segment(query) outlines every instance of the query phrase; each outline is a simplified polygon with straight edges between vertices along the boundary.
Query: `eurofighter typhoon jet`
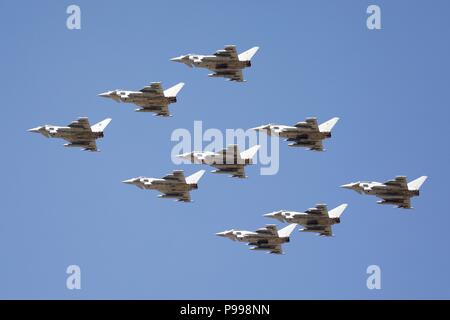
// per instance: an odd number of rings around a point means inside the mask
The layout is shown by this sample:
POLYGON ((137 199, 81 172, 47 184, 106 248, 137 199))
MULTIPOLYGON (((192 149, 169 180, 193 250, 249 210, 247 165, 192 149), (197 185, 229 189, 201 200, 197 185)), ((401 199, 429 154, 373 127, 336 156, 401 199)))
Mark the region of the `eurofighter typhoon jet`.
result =
POLYGON ((356 182, 343 185, 341 187, 355 191, 361 194, 374 195, 382 199, 376 203, 385 204, 396 205, 398 208, 411 209, 411 198, 415 196, 419 196, 419 189, 426 180, 428 176, 422 176, 408 183, 405 176, 398 176, 394 179, 383 183, 377 182, 356 182))
POLYGON ((184 176, 183 170, 176 170, 162 178, 154 178, 138 177, 123 181, 123 183, 134 185, 141 189, 154 190, 158 190, 164 194, 158 196, 161 198, 170 198, 177 199, 177 201, 187 202, 191 202, 190 191, 198 189, 198 182, 205 172, 205 170, 201 170, 187 177, 184 176))
POLYGON ((234 45, 227 45, 224 49, 216 51, 213 55, 206 55, 188 54, 173 58, 170 60, 173 61, 183 63, 192 68, 193 66, 201 68, 206 68, 214 72, 208 75, 211 77, 222 77, 232 81, 242 82, 245 81, 243 77, 242 70, 243 69, 251 66, 251 60, 260 47, 254 47, 240 54, 238 54, 234 45))
POLYGON ((324 151, 322 140, 331 137, 331 131, 334 126, 338 122, 339 118, 335 117, 324 123, 318 125, 316 118, 307 118, 305 122, 299 122, 293 126, 270 124, 260 126, 252 129, 254 130, 268 134, 286 138, 286 141, 293 142, 288 146, 295 147, 305 147, 315 151, 324 151))
POLYGON ((98 151, 96 143, 96 139, 105 137, 103 131, 112 120, 108 118, 92 126, 90 126, 88 118, 82 117, 66 126, 67 127, 63 127, 52 125, 46 125, 30 129, 27 131, 41 134, 48 138, 62 138, 70 143, 63 145, 66 147, 80 147, 87 151, 98 151))
POLYGON ((179 155, 178 157, 185 159, 195 164, 207 164, 217 168, 211 173, 228 174, 232 177, 246 178, 244 167, 252 164, 252 159, 260 148, 260 145, 256 145, 242 152, 240 152, 237 145, 231 145, 217 153, 209 151, 203 152, 196 152, 196 151, 179 155))
POLYGON ((312 232, 317 233, 321 236, 333 236, 332 225, 340 223, 340 218, 342 214, 347 207, 347 204, 343 204, 329 211, 328 212, 326 204, 318 204, 313 208, 311 208, 303 212, 286 211, 284 210, 266 214, 264 215, 265 217, 274 218, 282 222, 296 223, 305 227, 299 231, 303 232, 312 232))
POLYGON ((246 242, 251 246, 250 250, 259 250, 268 251, 268 253, 277 254, 283 254, 282 248, 282 244, 285 243, 290 242, 290 236, 297 224, 291 224, 281 230, 277 230, 276 225, 269 224, 262 228, 258 229, 254 232, 237 230, 233 229, 217 233, 216 235, 228 238, 234 241, 246 242))
POLYGON ((129 91, 118 89, 99 94, 100 97, 111 98, 117 102, 132 103, 140 107, 134 111, 138 112, 153 112, 157 116, 167 117, 171 116, 168 108, 169 104, 177 102, 177 95, 184 85, 182 82, 168 89, 164 90, 163 89, 160 82, 154 82, 138 91, 129 91))

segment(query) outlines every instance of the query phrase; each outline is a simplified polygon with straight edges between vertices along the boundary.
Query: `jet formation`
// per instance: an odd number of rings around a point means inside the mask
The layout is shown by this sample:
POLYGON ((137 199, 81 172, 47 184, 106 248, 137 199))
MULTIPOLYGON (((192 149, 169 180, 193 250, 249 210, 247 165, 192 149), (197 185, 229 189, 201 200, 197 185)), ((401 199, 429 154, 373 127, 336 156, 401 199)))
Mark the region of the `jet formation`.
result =
POLYGON ((426 180, 428 176, 422 176, 408 183, 405 176, 397 176, 395 179, 387 181, 383 183, 377 182, 364 182, 360 181, 343 185, 340 187, 356 191, 360 194, 374 195, 382 199, 382 200, 376 202, 380 204, 396 205, 398 208, 411 209, 411 198, 420 195, 419 189, 426 180))
POLYGON ((190 191, 198 189, 198 182, 204 174, 206 170, 201 170, 187 177, 185 177, 183 170, 174 170, 172 173, 167 175, 162 178, 157 178, 137 177, 123 181, 123 183, 134 185, 141 189, 152 190, 157 190, 164 194, 159 195, 160 198, 172 198, 184 202, 191 202, 190 191))
POLYGON ((207 164, 216 168, 212 173, 224 174, 228 174, 232 177, 242 178, 246 178, 244 167, 252 164, 252 159, 260 148, 260 145, 256 145, 242 152, 240 152, 237 145, 230 145, 226 148, 218 152, 205 151, 207 152, 200 152, 196 151, 179 155, 177 156, 196 164, 207 164))
POLYGON ((324 151, 323 143, 322 142, 324 139, 331 138, 331 131, 340 118, 335 117, 322 124, 318 125, 316 118, 312 117, 303 122, 299 122, 293 126, 280 125, 276 124, 268 124, 253 128, 254 130, 265 133, 268 135, 278 136, 287 140, 285 141, 291 142, 288 146, 295 147, 305 147, 315 151, 324 151))
POLYGON ((251 246, 250 250, 258 250, 267 251, 273 254, 283 254, 282 244, 290 242, 290 236, 297 224, 293 223, 279 230, 278 231, 276 225, 270 224, 253 232, 233 229, 217 233, 217 236, 225 237, 233 241, 246 242, 251 246))
POLYGON ((314 208, 310 208, 304 212, 287 211, 283 210, 266 214, 263 216, 276 219, 281 222, 294 223, 304 226, 304 228, 299 230, 302 232, 310 232, 317 233, 321 236, 333 236, 332 225, 341 223, 340 218, 347 207, 347 204, 343 204, 329 211, 328 212, 326 204, 317 204, 314 208))
POLYGON ((138 91, 129 91, 121 89, 117 89, 99 94, 100 97, 109 98, 114 100, 117 102, 131 103, 140 107, 134 110, 137 112, 153 112, 156 116, 167 117, 171 116, 168 108, 169 104, 177 102, 177 95, 184 85, 183 81, 168 89, 164 90, 163 89, 160 82, 154 82, 138 91))
POLYGON ((189 54, 176 57, 171 59, 171 61, 182 63, 192 68, 195 67, 208 69, 214 72, 207 76, 214 77, 222 77, 231 81, 244 82, 242 70, 247 67, 251 67, 251 60, 260 47, 254 47, 240 54, 237 53, 236 46, 232 45, 227 45, 224 49, 216 51, 213 55, 208 55, 189 54))
MULTIPOLYGON (((273 223, 253 231, 238 230, 233 229, 217 233, 218 236, 229 238, 234 241, 245 242, 254 250, 260 250, 275 254, 283 254, 282 245, 290 241, 290 236, 298 224, 302 226, 301 232, 309 232, 328 237, 333 236, 333 225, 339 224, 343 213, 348 206, 344 203, 329 211, 326 204, 319 204, 302 212, 282 210, 265 214, 264 217, 275 219, 289 225, 279 230, 273 223)), ((251 67, 251 60, 260 47, 254 47, 238 55, 235 45, 228 45, 211 55, 186 54, 170 60, 185 64, 190 67, 205 68, 211 70, 210 77, 221 77, 231 81, 244 82, 243 69, 251 67)), ((177 96, 184 85, 183 81, 164 90, 160 82, 153 82, 138 91, 132 91, 120 89, 99 93, 100 97, 112 99, 117 102, 130 103, 137 106, 136 112, 150 112, 162 117, 170 117, 169 105, 177 102, 177 96)), ((323 140, 331 138, 331 131, 340 118, 335 117, 319 125, 316 118, 311 117, 292 126, 273 124, 262 125, 253 129, 271 136, 283 138, 289 142, 291 147, 303 147, 315 151, 324 151, 323 140)), ((194 151, 177 156, 194 164, 206 164, 215 168, 212 173, 226 174, 238 178, 246 178, 245 167, 251 164, 261 145, 256 145, 241 152, 237 145, 228 145, 226 149, 217 152, 207 151, 194 151)), ((396 178, 383 183, 377 182, 356 182, 342 185, 343 188, 353 190, 361 194, 374 195, 382 199, 377 203, 394 205, 400 208, 411 209, 411 198, 419 195, 419 189, 428 177, 422 176, 408 183, 405 176, 397 176, 396 178)), ((112 120, 108 118, 91 126, 87 117, 81 117, 64 127, 52 125, 46 125, 30 129, 28 131, 41 134, 48 138, 60 138, 68 141, 65 147, 79 147, 89 151, 98 151, 96 140, 104 137, 104 130, 112 120)), ((141 176, 123 181, 123 183, 132 185, 145 190, 156 190, 160 192, 159 198, 170 198, 183 202, 192 202, 190 191, 198 189, 198 183, 206 171, 201 170, 185 178, 184 170, 175 170, 162 178, 149 178, 141 176)))
POLYGON ((96 140, 104 137, 103 131, 112 120, 108 118, 91 126, 87 117, 81 117, 64 127, 52 125, 45 125, 30 129, 27 131, 41 134, 48 138, 61 138, 69 142, 63 146, 68 147, 80 147, 84 150, 94 152, 99 151, 96 144, 96 140))

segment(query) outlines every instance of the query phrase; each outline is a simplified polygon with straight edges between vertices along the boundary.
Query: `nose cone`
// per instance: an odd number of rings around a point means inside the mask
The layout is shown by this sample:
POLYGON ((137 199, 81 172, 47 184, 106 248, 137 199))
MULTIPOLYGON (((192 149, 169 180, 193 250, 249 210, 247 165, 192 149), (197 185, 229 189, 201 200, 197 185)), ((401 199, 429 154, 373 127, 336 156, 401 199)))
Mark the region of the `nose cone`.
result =
POLYGON ((350 190, 354 190, 358 187, 358 183, 351 183, 347 184, 341 185, 341 188, 350 189, 350 190))
POLYGON ((228 237, 232 235, 233 231, 232 230, 229 230, 225 231, 216 233, 217 236, 226 237, 228 237))
POLYGON ((175 57, 171 59, 170 60, 170 61, 179 62, 183 62, 183 61, 185 57, 186 56, 177 56, 179 57, 175 57))
POLYGON ((188 160, 191 158, 192 154, 193 153, 182 153, 184 154, 180 154, 175 157, 188 160))
POLYGON ((137 179, 133 178, 131 179, 130 179, 122 181, 122 183, 129 184, 133 185, 136 181, 136 180, 137 179))
POLYGON ((45 126, 39 126, 41 127, 32 128, 26 131, 30 132, 37 133, 41 134, 47 138, 51 137, 50 136, 49 132, 46 130, 45 126))
POLYGON ((276 212, 268 213, 263 215, 264 217, 276 219, 282 222, 284 222, 283 215, 282 216, 282 211, 278 211, 276 212))
POLYGON ((43 127, 35 127, 37 128, 33 128, 26 130, 29 132, 37 133, 41 133, 41 131, 43 127))
POLYGON ((99 97, 110 98, 113 92, 114 91, 109 91, 107 92, 106 92, 98 94, 99 97))
POLYGON ((186 65, 191 68, 193 68, 193 64, 191 60, 190 59, 189 55, 183 55, 185 56, 181 56, 170 59, 172 61, 182 63, 186 65))
POLYGON ((270 129, 270 125, 261 125, 263 126, 259 126, 257 127, 251 128, 251 130, 260 131, 266 131, 270 129))

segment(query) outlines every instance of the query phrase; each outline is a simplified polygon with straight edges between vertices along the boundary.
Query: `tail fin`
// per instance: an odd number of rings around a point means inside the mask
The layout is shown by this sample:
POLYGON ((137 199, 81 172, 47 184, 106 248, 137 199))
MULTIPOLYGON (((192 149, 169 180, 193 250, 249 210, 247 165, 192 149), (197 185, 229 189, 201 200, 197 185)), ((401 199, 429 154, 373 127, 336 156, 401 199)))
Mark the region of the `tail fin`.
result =
POLYGON ((187 184, 197 184, 198 182, 204 174, 205 172, 205 170, 201 170, 185 178, 187 184))
POLYGON ((103 132, 106 127, 108 126, 112 119, 111 118, 107 118, 91 126, 92 133, 93 132, 103 132))
POLYGON ((419 190, 422 184, 426 181, 427 177, 428 176, 422 176, 408 183, 408 189, 413 191, 415 190, 419 190))
POLYGON ((258 151, 259 150, 261 146, 260 145, 256 145, 240 153, 240 157, 243 159, 252 159, 258 151))
POLYGON ((242 61, 250 61, 252 58, 256 53, 259 49, 259 47, 254 47, 238 55, 239 60, 242 61))
POLYGON ((291 223, 293 224, 289 224, 287 227, 283 227, 285 228, 279 230, 278 233, 279 237, 289 237, 294 230, 297 225, 296 223, 291 223))
POLYGON ((343 204, 329 211, 328 214, 330 218, 338 218, 342 215, 346 208, 347 208, 348 204, 343 204))
POLYGON ((183 87, 185 84, 182 82, 181 82, 176 85, 172 87, 165 90, 164 91, 164 96, 167 97, 176 97, 178 93, 183 87))
POLYGON ((331 131, 338 121, 339 119, 340 118, 336 117, 325 122, 320 125, 319 124, 319 128, 320 132, 331 132, 331 131))

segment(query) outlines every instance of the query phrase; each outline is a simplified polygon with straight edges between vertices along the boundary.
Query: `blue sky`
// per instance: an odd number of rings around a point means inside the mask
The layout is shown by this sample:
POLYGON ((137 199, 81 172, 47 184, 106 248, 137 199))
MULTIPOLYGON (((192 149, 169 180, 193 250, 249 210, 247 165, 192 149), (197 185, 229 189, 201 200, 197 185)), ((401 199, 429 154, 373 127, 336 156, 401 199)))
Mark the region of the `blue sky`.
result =
POLYGON ((449 215, 448 203, 449 159, 448 139, 450 55, 448 1, 308 1, 239 1, 219 5, 212 1, 0 1, 2 52, 0 61, 3 115, 2 174, 0 213, 0 298, 123 299, 306 299, 450 298, 449 215), (280 145, 280 172, 273 176, 260 176, 258 166, 247 169, 250 179, 242 180, 211 174, 204 175, 190 205, 156 198, 157 192, 145 191, 120 183, 125 179, 140 175, 159 177, 175 169, 183 169, 189 174, 201 168, 197 166, 175 166, 170 159, 172 130, 179 128, 192 129, 194 120, 202 120, 204 128, 248 128, 270 122, 290 125, 315 115, 321 122, 335 116, 341 117, 323 154, 280 145), (249 251, 245 245, 214 236, 218 232, 235 227, 252 230, 274 221, 261 217, 265 213, 281 209, 301 211, 321 202, 333 207, 345 202, 350 204, 331 239, 295 231, 282 257, 249 251), (207 70, 189 68, 168 60, 183 53, 211 53, 227 44, 236 44, 240 52, 256 45, 261 46, 251 69, 245 70, 246 84, 208 78, 207 70), (173 118, 160 118, 132 112, 133 106, 96 97, 98 93, 117 88, 138 89, 152 81, 162 81, 165 86, 186 82, 177 103, 171 106, 173 118), (409 179, 429 175, 419 198, 414 198, 412 211, 377 205, 376 199, 339 188, 341 184, 359 180, 385 181, 397 175, 406 175, 409 179), (88 116, 93 123, 110 116, 113 120, 99 144, 100 154, 62 148, 63 141, 26 133, 26 129, 47 123, 64 126, 79 116, 88 116), (72 31, 66 29, 66 6, 75 3, 82 8, 82 30, 72 31), (382 31, 369 31, 366 27, 367 5, 378 4, 382 11, 382 31), (74 263, 82 269, 82 290, 66 290, 66 268, 74 263), (368 290, 366 268, 374 263, 382 269, 382 290, 368 290))

